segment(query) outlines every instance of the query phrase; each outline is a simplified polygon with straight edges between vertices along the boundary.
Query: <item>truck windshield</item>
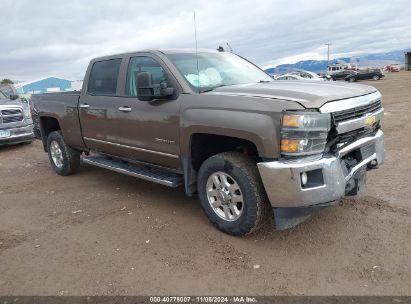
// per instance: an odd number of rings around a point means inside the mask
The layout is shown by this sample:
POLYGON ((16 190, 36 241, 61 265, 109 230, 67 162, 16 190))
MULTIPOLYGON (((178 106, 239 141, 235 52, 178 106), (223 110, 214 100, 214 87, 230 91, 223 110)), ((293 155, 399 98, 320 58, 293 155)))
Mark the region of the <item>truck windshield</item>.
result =
POLYGON ((8 99, 9 96, 16 93, 15 92, 15 91, 11 85, 7 84, 0 86, 0 98, 3 98, 8 99), (4 96, 1 96, 2 95, 4 96))
POLYGON ((2 91, 0 91, 0 100, 5 99, 7 99, 5 95, 4 95, 2 91))
POLYGON ((211 91, 218 87, 241 84, 263 82, 272 81, 272 78, 254 65, 238 56, 231 53, 212 53, 200 52, 198 55, 198 70, 197 67, 197 59, 195 53, 186 53, 168 54, 166 55, 172 62, 194 90, 201 92, 211 91))

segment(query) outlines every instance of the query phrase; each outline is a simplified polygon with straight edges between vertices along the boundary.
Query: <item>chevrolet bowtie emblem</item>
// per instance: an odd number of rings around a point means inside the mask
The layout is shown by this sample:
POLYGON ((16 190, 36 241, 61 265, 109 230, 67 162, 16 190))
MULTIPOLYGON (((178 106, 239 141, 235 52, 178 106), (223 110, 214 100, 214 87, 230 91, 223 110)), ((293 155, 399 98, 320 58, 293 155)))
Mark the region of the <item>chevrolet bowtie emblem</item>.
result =
POLYGON ((366 117, 364 121, 365 126, 373 126, 371 125, 375 124, 376 120, 376 117, 373 115, 369 115, 371 116, 366 117))

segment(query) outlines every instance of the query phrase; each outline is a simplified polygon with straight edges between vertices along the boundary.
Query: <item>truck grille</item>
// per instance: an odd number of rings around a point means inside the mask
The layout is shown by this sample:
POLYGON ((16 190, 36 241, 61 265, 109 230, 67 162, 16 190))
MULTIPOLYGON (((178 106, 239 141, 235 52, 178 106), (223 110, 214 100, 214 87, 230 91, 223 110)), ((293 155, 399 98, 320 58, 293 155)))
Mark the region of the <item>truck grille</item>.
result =
POLYGON ((330 132, 327 141, 327 146, 330 152, 335 152, 347 145, 361 138, 369 136, 374 136, 380 128, 380 123, 378 122, 373 125, 374 126, 369 127, 365 127, 339 134, 338 134, 334 127, 330 132))
POLYGON ((3 109, 1 110, 0 111, 0 124, 5 124, 19 122, 23 121, 24 118, 23 113, 21 109, 3 109))
POLYGON ((363 128, 344 133, 338 135, 338 142, 341 143, 351 142, 363 137, 370 136, 374 135, 377 130, 379 129, 379 124, 378 126, 377 124, 370 128, 363 128))
POLYGON ((333 118, 335 123, 343 122, 349 120, 362 117, 366 115, 367 113, 371 113, 381 109, 381 101, 379 100, 370 104, 346 110, 333 113, 333 118))
POLYGON ((376 121, 373 125, 369 126, 365 126, 354 130, 342 133, 338 133, 337 127, 339 123, 348 121, 367 116, 367 114, 376 112, 382 108, 381 102, 382 101, 378 100, 370 104, 332 113, 333 122, 333 126, 329 134, 327 141, 327 145, 330 149, 335 151, 342 147, 363 137, 371 136, 375 135, 380 128, 380 122, 376 121))

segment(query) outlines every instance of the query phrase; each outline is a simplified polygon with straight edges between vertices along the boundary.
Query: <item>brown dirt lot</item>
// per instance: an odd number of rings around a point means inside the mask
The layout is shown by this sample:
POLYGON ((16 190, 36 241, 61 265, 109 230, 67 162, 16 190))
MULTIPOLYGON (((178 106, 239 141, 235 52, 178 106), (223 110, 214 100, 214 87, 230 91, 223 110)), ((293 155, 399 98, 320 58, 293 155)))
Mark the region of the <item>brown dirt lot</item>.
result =
POLYGON ((409 184, 411 175, 411 123, 411 73, 390 73, 384 80, 366 82, 377 87, 383 94, 386 113, 383 123, 386 139, 386 163, 381 169, 370 171, 367 186, 362 195, 354 199, 346 199, 339 204, 322 211, 294 229, 277 233, 270 225, 257 234, 242 238, 225 235, 214 228, 203 214, 197 199, 186 197, 182 188, 172 189, 94 167, 85 166, 80 173, 67 177, 57 176, 52 170, 39 142, 27 145, 0 148, 0 295, 140 295, 144 294, 235 295, 411 295, 411 188, 409 184))

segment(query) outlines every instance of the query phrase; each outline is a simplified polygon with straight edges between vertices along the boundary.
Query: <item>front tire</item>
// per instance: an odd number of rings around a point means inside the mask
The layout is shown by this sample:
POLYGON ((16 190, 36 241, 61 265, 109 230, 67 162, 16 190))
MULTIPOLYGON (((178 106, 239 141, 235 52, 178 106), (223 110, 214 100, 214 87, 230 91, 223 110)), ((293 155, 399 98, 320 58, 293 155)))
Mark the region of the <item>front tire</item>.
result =
POLYGON ((381 78, 377 75, 374 75, 373 78, 374 81, 376 81, 380 79, 381 78))
POLYGON ((65 176, 69 175, 77 171, 80 167, 80 153, 66 145, 60 131, 55 131, 50 133, 47 139, 47 149, 50 162, 55 172, 60 175, 65 176))
POLYGON ((350 82, 354 82, 357 80, 353 77, 349 77, 348 80, 350 82))
POLYGON ((199 171, 197 184, 200 201, 203 209, 209 219, 217 228, 226 233, 233 235, 245 235, 256 231, 262 227, 268 218, 270 212, 270 206, 255 163, 249 157, 237 152, 227 152, 215 155, 204 161, 199 171))

